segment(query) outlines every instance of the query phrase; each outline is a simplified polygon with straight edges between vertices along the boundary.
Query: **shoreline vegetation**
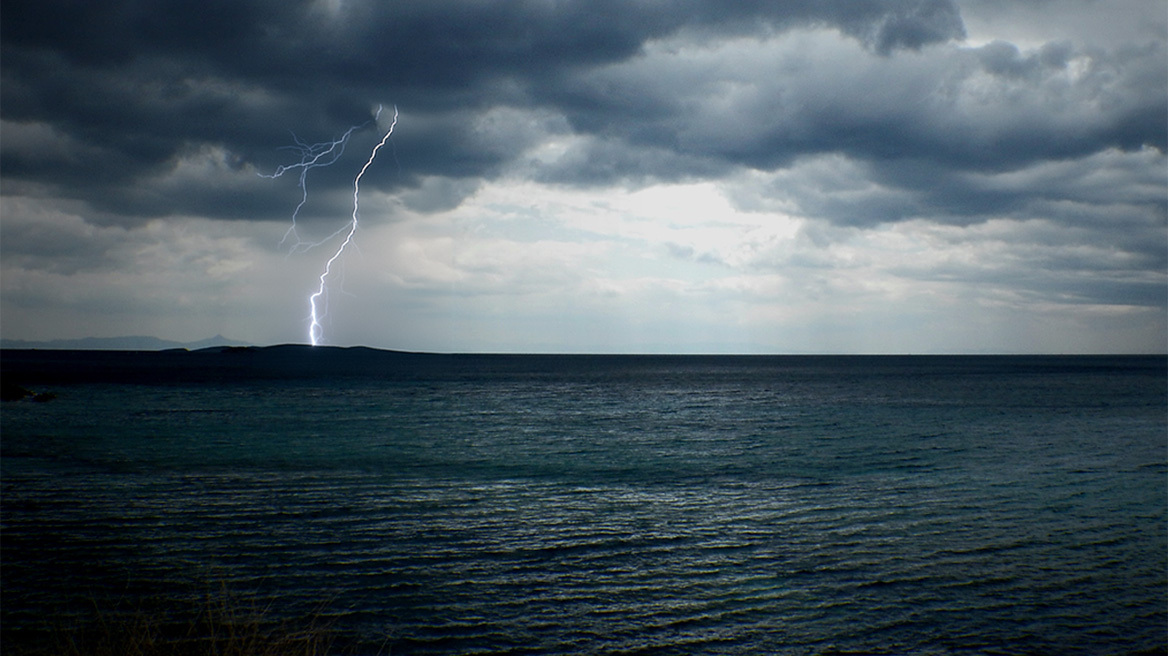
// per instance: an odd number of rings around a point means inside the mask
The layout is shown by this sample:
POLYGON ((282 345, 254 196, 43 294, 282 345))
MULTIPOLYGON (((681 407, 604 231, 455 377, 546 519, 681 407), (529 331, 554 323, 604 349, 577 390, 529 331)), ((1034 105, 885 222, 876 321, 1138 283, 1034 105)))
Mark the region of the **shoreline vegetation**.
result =
MULTIPOLYGON (((278 618, 269 605, 262 605, 258 600, 223 590, 192 599, 125 600, 113 603, 91 600, 90 608, 14 630, 5 626, 4 640, 0 642, 0 654, 8 656, 339 656, 352 653, 331 621, 321 610, 297 619, 278 618)), ((377 655, 390 656, 384 645, 377 655)))
POLYGON ((17 401, 25 399, 30 399, 37 402, 46 402, 55 399, 56 395, 51 392, 42 392, 38 393, 7 381, 4 381, 0 383, 0 401, 17 401))

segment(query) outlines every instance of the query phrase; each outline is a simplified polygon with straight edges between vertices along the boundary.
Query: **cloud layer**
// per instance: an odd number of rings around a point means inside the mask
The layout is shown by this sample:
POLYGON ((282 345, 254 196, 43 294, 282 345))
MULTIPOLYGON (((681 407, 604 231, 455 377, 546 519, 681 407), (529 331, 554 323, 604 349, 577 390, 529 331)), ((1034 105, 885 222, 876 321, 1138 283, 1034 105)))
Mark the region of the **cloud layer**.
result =
POLYGON ((391 152, 363 180, 361 252, 345 264, 345 294, 333 293, 330 331, 337 341, 441 350, 910 350, 1164 350, 1168 257, 1168 43, 1162 6, 1136 1, 1113 13, 1084 0, 1049 0, 1040 10, 991 1, 877 0, 826 2, 360 2, 6 2, 0 30, 0 167, 3 335, 12 338, 73 337, 92 329, 115 335, 144 320, 173 339, 185 328, 257 341, 300 341, 303 298, 321 253, 283 255, 278 240, 300 196, 294 181, 260 177, 296 159, 283 145, 330 140, 362 123, 336 166, 313 170, 301 225, 318 239, 334 232, 350 211, 353 169, 379 136, 372 117, 381 103, 402 110, 391 152))

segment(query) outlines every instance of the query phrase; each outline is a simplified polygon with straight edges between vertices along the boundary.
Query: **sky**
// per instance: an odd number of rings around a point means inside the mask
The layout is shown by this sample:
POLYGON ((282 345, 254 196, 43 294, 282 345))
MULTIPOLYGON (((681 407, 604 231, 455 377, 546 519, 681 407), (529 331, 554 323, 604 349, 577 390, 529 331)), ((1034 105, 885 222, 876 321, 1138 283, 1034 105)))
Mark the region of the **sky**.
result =
POLYGON ((354 179, 398 111, 394 133, 361 177, 357 232, 330 270, 321 304, 321 343, 439 352, 800 353, 1163 353, 1168 348, 1168 9, 1162 0, 516 0, 102 0, 1 0, 0 5, 0 337, 29 340, 139 335, 189 342, 217 334, 259 345, 309 342, 310 295, 352 221, 354 179), (272 175, 302 159, 295 145, 332 142, 355 128, 329 167, 272 175))

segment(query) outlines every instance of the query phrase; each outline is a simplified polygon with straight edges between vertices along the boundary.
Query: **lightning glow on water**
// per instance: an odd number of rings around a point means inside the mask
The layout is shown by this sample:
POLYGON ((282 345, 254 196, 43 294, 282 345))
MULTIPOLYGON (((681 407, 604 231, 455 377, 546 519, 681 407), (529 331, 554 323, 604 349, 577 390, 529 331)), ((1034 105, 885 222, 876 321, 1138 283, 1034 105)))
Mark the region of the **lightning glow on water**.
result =
MULTIPOLYGON (((308 200, 307 176, 310 169, 332 165, 341 157, 352 133, 364 127, 367 123, 350 127, 341 137, 332 141, 310 144, 294 136, 296 145, 285 147, 299 152, 302 160, 293 164, 280 166, 270 175, 258 174, 262 177, 272 179, 281 177, 287 172, 298 169, 300 173, 298 185, 302 192, 302 196, 292 215, 292 222, 280 242, 281 246, 290 241, 289 254, 306 251, 322 245, 343 234, 344 239, 332 256, 328 259, 320 276, 318 289, 309 296, 310 313, 309 340, 312 345, 317 345, 324 334, 320 321, 327 313, 327 280, 334 264, 352 241, 359 224, 359 202, 360 180, 374 160, 379 149, 384 146, 394 131, 398 118, 398 111, 395 105, 392 122, 381 140, 373 149, 367 161, 354 179, 352 218, 347 224, 319 241, 307 241, 301 238, 297 230, 297 217, 308 200)), ((379 118, 383 108, 379 106, 373 122, 379 118)))

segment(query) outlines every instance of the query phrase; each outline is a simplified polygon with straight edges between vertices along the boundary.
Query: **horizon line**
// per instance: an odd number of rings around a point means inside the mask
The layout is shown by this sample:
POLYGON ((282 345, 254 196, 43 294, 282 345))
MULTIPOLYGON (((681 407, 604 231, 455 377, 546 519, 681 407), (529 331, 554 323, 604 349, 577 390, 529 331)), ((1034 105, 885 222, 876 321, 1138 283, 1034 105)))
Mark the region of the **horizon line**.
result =
POLYGON ((1028 357, 1168 357, 1168 352, 1068 352, 984 351, 908 352, 775 351, 767 352, 607 351, 519 351, 509 350, 487 351, 444 351, 408 350, 359 344, 351 345, 316 345, 299 342, 285 342, 262 345, 244 343, 217 336, 206 340, 183 343, 149 337, 126 337, 63 339, 43 341, 0 339, 0 351, 46 351, 136 353, 171 353, 180 351, 190 353, 235 350, 262 350, 284 348, 297 348, 307 350, 341 350, 360 349, 407 355, 462 356, 569 356, 592 357, 1028 357), (144 339, 161 342, 169 342, 177 345, 154 348, 69 346, 63 344, 91 341, 117 340, 144 339), (217 338, 232 343, 195 346, 201 342, 209 342, 217 338))

